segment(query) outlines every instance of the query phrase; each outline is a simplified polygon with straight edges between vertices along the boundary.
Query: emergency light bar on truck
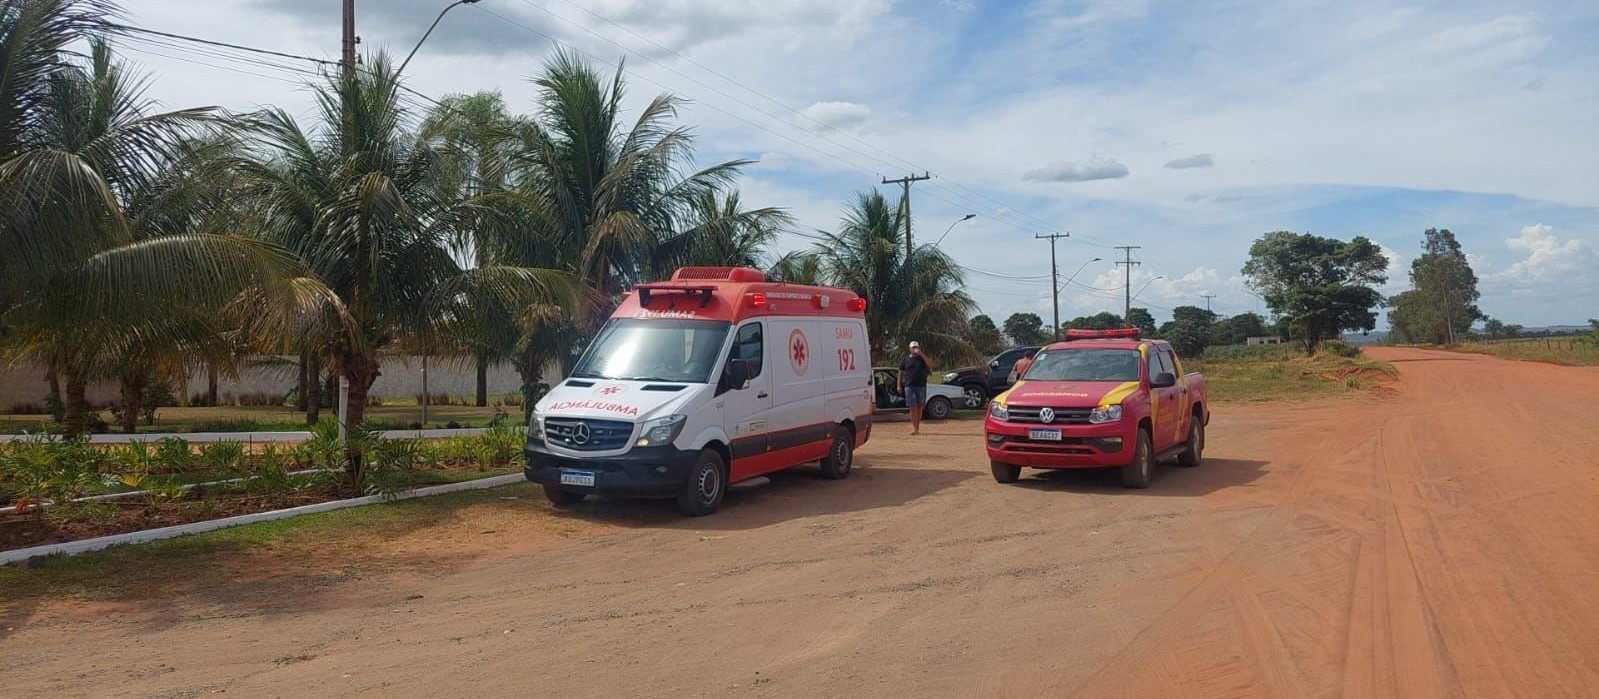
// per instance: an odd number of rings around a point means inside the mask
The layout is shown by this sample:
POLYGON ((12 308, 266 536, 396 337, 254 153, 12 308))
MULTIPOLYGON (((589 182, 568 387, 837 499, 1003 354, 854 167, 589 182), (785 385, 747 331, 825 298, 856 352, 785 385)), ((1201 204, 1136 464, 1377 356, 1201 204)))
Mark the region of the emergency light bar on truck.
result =
POLYGON ((1141 334, 1140 328, 1126 328, 1122 329, 1100 330, 1067 329, 1066 334, 1066 340, 1083 339, 1131 338, 1139 338, 1141 334))

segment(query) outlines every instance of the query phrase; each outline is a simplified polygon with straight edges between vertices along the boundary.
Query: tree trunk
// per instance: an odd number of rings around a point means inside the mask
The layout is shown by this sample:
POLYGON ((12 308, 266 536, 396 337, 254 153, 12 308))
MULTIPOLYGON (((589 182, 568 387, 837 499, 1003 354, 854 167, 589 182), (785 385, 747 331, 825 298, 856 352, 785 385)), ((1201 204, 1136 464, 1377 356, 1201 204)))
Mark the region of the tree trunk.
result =
POLYGON ((302 395, 305 401, 306 424, 313 425, 320 421, 321 398, 322 388, 320 358, 314 353, 307 353, 305 360, 304 381, 302 391, 302 395))
POLYGON ((308 393, 311 387, 310 370, 310 351, 302 351, 299 358, 298 369, 297 399, 295 409, 305 413, 308 409, 308 393))
POLYGON ((218 371, 215 365, 211 363, 207 363, 207 400, 206 404, 213 407, 217 406, 219 402, 218 393, 218 371))
POLYGON ((123 377, 121 381, 121 431, 126 434, 133 434, 137 431, 142 399, 142 381, 135 378, 123 377))
POLYGON ((517 368, 521 381, 521 392, 524 417, 524 423, 529 423, 535 403, 532 399, 532 388, 541 380, 540 359, 537 355, 531 352, 524 352, 517 363, 517 368))
MULTIPOLYGON (((365 355, 346 356, 344 363, 343 375, 348 387, 347 413, 341 417, 344 421, 348 429, 362 423, 367 400, 371 388, 381 373, 379 363, 374 359, 365 355)), ((359 487, 361 481, 362 459, 358 449, 346 444, 347 470, 352 480, 352 484, 359 487)))
POLYGON ((46 371, 46 380, 49 386, 49 391, 51 395, 55 396, 59 399, 61 395, 61 385, 60 380, 54 368, 52 367, 46 371))
POLYGON ((65 414, 63 428, 64 435, 71 440, 82 436, 84 431, 87 413, 86 388, 86 380, 81 372, 68 369, 65 373, 65 393, 63 400, 65 407, 65 414))
POLYGON ((476 385, 475 404, 478 408, 487 406, 487 377, 488 361, 486 356, 482 353, 478 353, 476 357, 476 385))

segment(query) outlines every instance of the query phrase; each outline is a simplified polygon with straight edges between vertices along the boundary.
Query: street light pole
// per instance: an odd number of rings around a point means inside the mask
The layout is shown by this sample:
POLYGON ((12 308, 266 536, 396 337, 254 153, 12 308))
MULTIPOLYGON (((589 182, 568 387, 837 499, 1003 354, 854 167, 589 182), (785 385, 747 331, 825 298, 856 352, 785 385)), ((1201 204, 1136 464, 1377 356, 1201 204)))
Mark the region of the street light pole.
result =
POLYGON ((1065 287, 1070 285, 1077 275, 1078 276, 1090 263, 1102 261, 1102 258, 1097 258, 1097 257, 1085 262, 1076 272, 1075 271, 1059 289, 1063 291, 1065 287))
POLYGON ((439 14, 396 71, 396 76, 402 73, 410 61, 449 11, 462 4, 475 4, 481 0, 456 0, 442 9, 439 14))
POLYGON ((1128 303, 1128 311, 1130 314, 1130 301, 1138 298, 1148 286, 1152 284, 1153 282, 1165 278, 1162 276, 1156 276, 1147 281, 1140 289, 1137 293, 1130 295, 1128 303))
POLYGON ((952 223, 941 236, 932 246, 937 247, 942 241, 958 224, 976 217, 978 214, 970 213, 952 223))

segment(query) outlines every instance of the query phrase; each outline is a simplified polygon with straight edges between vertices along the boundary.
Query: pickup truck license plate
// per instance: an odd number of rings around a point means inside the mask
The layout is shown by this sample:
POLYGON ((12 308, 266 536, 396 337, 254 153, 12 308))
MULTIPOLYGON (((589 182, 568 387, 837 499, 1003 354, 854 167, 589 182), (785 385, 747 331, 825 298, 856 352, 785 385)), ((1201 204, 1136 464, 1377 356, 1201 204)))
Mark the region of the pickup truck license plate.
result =
POLYGON ((562 469, 559 482, 563 485, 569 485, 593 487, 595 484, 595 473, 591 471, 583 471, 562 469))
POLYGON ((1028 434, 1028 439, 1036 441, 1055 441, 1057 442, 1062 440, 1062 432, 1058 429, 1029 429, 1028 434))

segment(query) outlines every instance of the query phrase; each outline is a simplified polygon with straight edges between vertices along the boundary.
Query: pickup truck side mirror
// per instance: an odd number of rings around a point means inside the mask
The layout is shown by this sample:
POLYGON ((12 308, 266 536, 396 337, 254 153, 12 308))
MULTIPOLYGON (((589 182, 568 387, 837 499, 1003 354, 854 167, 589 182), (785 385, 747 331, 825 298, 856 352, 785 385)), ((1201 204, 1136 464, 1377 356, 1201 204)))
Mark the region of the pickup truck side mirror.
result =
POLYGON ((1165 388, 1177 385, 1177 378, 1174 374, 1167 372, 1161 372, 1154 375, 1151 380, 1151 388, 1165 388))
POLYGON ((730 359, 725 367, 724 374, 725 386, 731 390, 743 390, 751 379, 749 363, 742 359, 730 359))
POLYGON ((1000 366, 999 360, 994 360, 989 363, 989 368, 997 370, 1000 366))

